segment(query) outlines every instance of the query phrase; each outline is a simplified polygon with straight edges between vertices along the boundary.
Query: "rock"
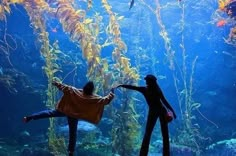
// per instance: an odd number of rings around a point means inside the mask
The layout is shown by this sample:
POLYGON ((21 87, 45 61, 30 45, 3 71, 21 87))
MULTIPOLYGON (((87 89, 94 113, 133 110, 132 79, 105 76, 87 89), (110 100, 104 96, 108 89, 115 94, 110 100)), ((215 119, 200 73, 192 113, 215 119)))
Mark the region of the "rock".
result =
MULTIPOLYGON (((170 151, 171 155, 178 156, 191 156, 195 155, 194 151, 189 147, 183 145, 179 145, 171 143, 170 144, 170 151)), ((158 155, 158 153, 162 153, 162 141, 160 140, 156 140, 153 144, 155 148, 155 152, 158 152, 156 153, 152 155, 156 155, 155 154, 158 155)))
POLYGON ((30 148, 25 148, 21 151, 20 156, 32 156, 32 152, 30 148))
POLYGON ((204 153, 209 156, 215 156, 217 155, 222 156, 220 155, 225 156, 235 156, 236 154, 236 139, 229 139, 231 140, 227 140, 219 141, 207 147, 205 152, 204 153))
POLYGON ((1 147, 3 146, 0 146, 0 156, 8 156, 8 151, 5 149, 1 147))
POLYGON ((27 131, 22 131, 17 139, 18 143, 23 144, 25 144, 31 141, 31 136, 29 132, 27 131))

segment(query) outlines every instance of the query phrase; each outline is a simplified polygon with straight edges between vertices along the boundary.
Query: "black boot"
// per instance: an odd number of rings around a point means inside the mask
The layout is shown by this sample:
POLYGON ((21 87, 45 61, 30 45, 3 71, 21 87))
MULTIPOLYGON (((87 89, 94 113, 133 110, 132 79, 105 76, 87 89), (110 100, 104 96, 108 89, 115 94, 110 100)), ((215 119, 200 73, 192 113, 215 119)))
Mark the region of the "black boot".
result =
POLYGON ((68 154, 68 156, 73 156, 73 152, 71 151, 69 151, 68 154))

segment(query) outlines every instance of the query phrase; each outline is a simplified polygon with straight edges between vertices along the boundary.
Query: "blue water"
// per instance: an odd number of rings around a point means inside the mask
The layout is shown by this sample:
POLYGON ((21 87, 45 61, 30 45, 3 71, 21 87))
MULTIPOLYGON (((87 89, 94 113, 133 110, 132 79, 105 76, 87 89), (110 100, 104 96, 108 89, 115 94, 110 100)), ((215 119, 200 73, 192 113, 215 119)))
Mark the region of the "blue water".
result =
MULTIPOLYGON (((64 25, 69 24, 69 20, 65 23, 57 0, 42 1, 37 3, 24 1, 17 3, 0 1, 0 94, 1 105, 0 114, 0 156, 57 155, 66 155, 61 151, 55 154, 55 150, 49 148, 48 137, 48 128, 51 122, 47 119, 37 121, 27 124, 22 123, 23 116, 48 108, 47 103, 48 76, 44 69, 47 64, 47 58, 40 50, 45 40, 40 40, 41 29, 33 21, 37 20, 31 17, 44 10, 38 17, 43 25, 44 31, 48 33, 49 49, 53 48, 58 50, 57 58, 53 63, 58 65, 59 71, 54 75, 65 83, 80 88, 89 80, 95 80, 98 94, 105 95, 113 85, 121 83, 145 85, 144 78, 146 74, 153 74, 158 78, 158 82, 165 96, 176 111, 177 119, 169 124, 171 155, 176 156, 218 156, 225 155, 232 156, 236 155, 236 110, 236 34, 229 41, 230 32, 236 28, 236 21, 228 16, 225 12, 218 10, 218 0, 196 0, 192 1, 160 0, 135 1, 133 6, 129 11, 129 1, 124 0, 116 1, 109 1, 112 13, 116 17, 120 35, 116 36, 122 40, 127 47, 127 51, 120 51, 122 56, 128 59, 131 70, 139 75, 139 79, 133 80, 125 71, 127 66, 120 70, 116 64, 120 58, 111 54, 117 46, 114 41, 115 35, 108 34, 111 29, 109 25, 110 16, 100 1, 93 1, 91 10, 87 8, 87 2, 82 0, 75 1, 72 7, 79 14, 78 9, 85 10, 87 22, 86 28, 91 32, 97 31, 94 25, 99 26, 99 33, 89 38, 91 43, 101 45, 101 50, 91 56, 100 60, 98 65, 94 60, 90 63, 88 57, 84 57, 83 48, 79 39, 73 41, 72 37, 75 32, 68 30, 74 26, 76 22, 66 29, 64 25), (42 2, 46 2, 57 14, 51 14, 43 7, 36 8, 42 2), (35 13, 29 15, 27 11, 27 5, 34 9, 35 13), (219 20, 226 20, 225 26, 216 26, 219 20), (102 68, 107 60, 108 69, 102 68), (101 21, 96 24, 96 17, 100 17, 101 21), (161 6, 159 14, 157 6, 161 6), (1 8, 6 8, 2 13, 1 8), (87 19, 93 19, 92 23, 87 19), (91 74, 88 69, 92 68, 91 74), (105 45, 106 40, 109 44, 105 45), (55 42, 59 44, 54 46, 55 42)), ((129 156, 138 154, 145 128, 147 109, 146 103, 140 94, 130 91, 119 90, 111 104, 105 108, 102 121, 96 126, 98 130, 85 132, 78 131, 76 155, 107 156, 116 155, 129 156), (133 105, 136 113, 130 112, 129 105, 133 105), (124 115, 127 110, 129 115, 124 115)), ((153 156, 162 155, 162 143, 159 122, 157 123, 152 136, 149 155, 153 156)), ((63 127, 67 123, 66 119, 61 118, 56 120, 56 127, 63 127)), ((57 135, 65 139, 65 148, 68 141, 68 135, 64 135, 64 128, 63 135, 56 131, 57 135)), ((60 98, 61 93, 57 92, 55 96, 56 101, 60 98)), ((80 32, 76 36, 82 35, 86 36, 86 32, 80 32)), ((83 19, 76 19, 78 24, 83 19)))

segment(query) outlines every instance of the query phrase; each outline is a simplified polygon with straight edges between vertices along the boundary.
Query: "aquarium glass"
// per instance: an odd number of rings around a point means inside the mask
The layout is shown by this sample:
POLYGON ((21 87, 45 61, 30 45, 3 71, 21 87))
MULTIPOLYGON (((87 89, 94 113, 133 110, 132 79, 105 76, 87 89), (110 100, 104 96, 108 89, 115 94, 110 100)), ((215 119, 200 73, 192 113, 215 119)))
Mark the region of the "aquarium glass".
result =
MULTIPOLYGON (((170 156, 236 156, 236 18, 236 0, 89 0, 0 0, 0 126, 0 156, 66 156, 69 134, 68 126, 66 117, 37 120, 24 123, 23 117, 42 110, 55 109, 57 103, 64 94, 51 83, 57 81, 70 86, 81 88, 89 81, 93 81, 95 85, 95 94, 106 96, 112 88, 120 84, 139 86, 145 86, 145 76, 149 74, 155 75, 163 94, 175 111, 177 118, 168 123, 169 130, 170 156)), ((139 155, 146 124, 149 107, 143 95, 138 92, 122 88, 117 88, 113 99, 110 104, 105 106, 101 121, 96 125, 83 120, 79 120, 77 131, 75 156, 135 156, 139 155)), ((161 156, 163 145, 159 118, 153 131, 149 148, 149 156, 161 156)))

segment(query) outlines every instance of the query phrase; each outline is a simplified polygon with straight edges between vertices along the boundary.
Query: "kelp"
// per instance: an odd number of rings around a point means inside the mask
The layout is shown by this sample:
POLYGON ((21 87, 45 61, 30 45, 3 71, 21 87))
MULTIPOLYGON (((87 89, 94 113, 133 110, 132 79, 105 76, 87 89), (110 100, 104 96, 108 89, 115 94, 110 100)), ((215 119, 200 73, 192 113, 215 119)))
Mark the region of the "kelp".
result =
MULTIPOLYGON (((81 9, 75 10, 72 5, 72 4, 66 1, 61 0, 59 1, 58 2, 58 7, 56 13, 56 15, 62 25, 64 31, 68 33, 70 35, 70 39, 80 47, 82 51, 83 56, 87 61, 88 68, 87 73, 87 77, 88 77, 96 83, 101 85, 103 81, 103 77, 106 76, 103 69, 103 65, 101 64, 101 60, 100 55, 101 47, 98 43, 99 26, 99 22, 100 24, 102 17, 97 14, 95 15, 93 19, 89 18, 86 18, 86 11, 81 9)), ((100 89, 104 90, 104 87, 98 85, 99 91, 100 89)), ((105 87, 108 88, 108 86, 105 87)))
MULTIPOLYGON (((98 43, 99 31, 99 24, 102 19, 97 12, 93 19, 89 18, 86 18, 86 13, 84 10, 80 9, 76 11, 71 4, 64 1, 58 1, 58 8, 56 14, 60 21, 63 27, 63 30, 69 34, 72 41, 80 46, 83 56, 87 61, 88 68, 87 73, 87 77, 94 80, 99 86, 99 90, 103 90, 103 92, 109 89, 110 85, 115 78, 114 77, 119 74, 123 76, 116 77, 119 81, 124 83, 135 82, 139 79, 139 76, 134 68, 131 67, 130 60, 125 57, 123 53, 127 52, 127 48, 125 44, 122 40, 120 34, 121 36, 119 25, 117 22, 115 14, 111 11, 111 7, 109 5, 106 1, 102 1, 103 6, 109 15, 109 24, 107 27, 106 32, 112 39, 111 44, 115 45, 114 52, 113 50, 112 54, 118 52, 122 53, 122 56, 118 57, 113 57, 115 62, 121 67, 119 69, 111 68, 112 72, 109 71, 109 66, 107 60, 100 58, 100 53, 102 46, 98 43)), ((138 123, 132 121, 137 117, 134 112, 135 112, 133 104, 131 101, 126 101, 129 102, 123 106, 128 108, 125 111, 131 112, 128 117, 121 115, 121 121, 123 122, 128 119, 132 123, 136 123, 131 126, 125 123, 122 129, 124 130, 128 128, 127 137, 122 133, 120 134, 120 138, 126 138, 128 137, 129 143, 124 145, 123 152, 119 151, 118 153, 122 153, 124 155, 129 155, 134 148, 133 147, 135 139, 134 139, 138 133, 138 123), (131 111, 129 109, 128 103, 130 105, 131 111)), ((123 141, 121 140, 116 140, 117 143, 112 145, 115 147, 123 141)), ((115 111, 114 109, 109 109, 115 111)), ((112 131, 114 132, 115 128, 112 131)), ((118 124, 121 125, 121 123, 118 124)))
POLYGON ((230 32, 227 39, 225 39, 225 41, 226 43, 235 47, 236 47, 236 26, 235 26, 231 28, 230 31, 230 32))
POLYGON ((128 156, 139 149, 140 139, 139 141, 140 135, 140 127, 141 129, 139 122, 136 120, 140 117, 137 115, 135 110, 131 110, 134 105, 134 100, 126 96, 127 97, 122 97, 120 102, 121 108, 117 110, 118 109, 113 110, 113 119, 115 124, 113 124, 110 134, 112 138, 112 152, 113 154, 117 154, 125 156, 128 156))
POLYGON ((7 34, 7 30, 6 27, 7 23, 5 23, 4 26, 6 28, 2 28, 4 29, 3 34, 1 39, 0 37, 0 54, 3 55, 6 61, 10 67, 13 67, 13 65, 10 59, 11 51, 13 51, 17 49, 17 44, 14 38, 9 34, 7 34))
POLYGON ((0 4, 0 20, 2 21, 6 21, 6 15, 7 13, 10 14, 10 8, 9 3, 4 3, 4 2, 0 4))
POLYGON ((218 0, 218 6, 220 10, 224 10, 225 6, 232 0, 218 0))
MULTIPOLYGON (((118 154, 123 156, 127 156, 132 154, 137 148, 137 142, 140 141, 135 138, 140 135, 139 131, 140 127, 137 121, 138 117, 134 108, 134 101, 128 97, 124 97, 119 102, 121 106, 120 111, 113 108, 110 109, 113 119, 116 124, 113 124, 111 133, 112 139, 112 154, 118 154)), ((116 78, 117 83, 134 84, 139 80, 139 75, 135 67, 131 67, 130 60, 124 55, 127 51, 127 47, 121 38, 120 27, 118 23, 118 17, 112 12, 111 7, 106 0, 102 0, 102 4, 109 16, 109 23, 106 29, 106 34, 110 37, 112 42, 114 46, 114 50, 112 52, 112 59, 115 63, 112 66, 113 73, 116 78)), ((109 106, 112 107, 114 106, 109 106)))
MULTIPOLYGON (((50 48, 50 45, 48 35, 49 35, 45 27, 45 19, 43 18, 43 14, 47 11, 52 11, 52 9, 50 9, 48 4, 43 0, 34 0, 36 1, 29 0, 25 0, 23 4, 23 5, 27 12, 30 18, 31 24, 32 25, 34 29, 34 33, 35 33, 38 39, 38 41, 41 45, 40 52, 43 57, 44 57, 45 61, 45 65, 43 68, 45 73, 46 73, 48 80, 47 99, 46 106, 49 108, 53 108, 55 107, 56 99, 56 94, 57 94, 56 90, 52 84, 52 82, 54 78, 56 72, 59 71, 59 67, 56 63, 57 58, 57 54, 55 50, 53 49, 58 46, 54 43, 52 48, 50 48)), ((54 118, 50 119, 50 125, 48 129, 49 147, 52 151, 56 155, 60 153, 66 153, 65 143, 64 138, 58 137, 55 132, 56 122, 54 118)))
MULTIPOLYGON (((55 76, 59 72, 61 72, 61 68, 57 61, 61 59, 60 55, 61 53, 58 40, 51 44, 49 40, 49 32, 46 31, 47 20, 51 18, 57 19, 62 26, 64 32, 69 36, 71 41, 77 45, 81 50, 83 58, 86 60, 88 69, 87 70, 87 77, 95 82, 98 86, 97 91, 105 93, 111 88, 111 84, 115 82, 122 83, 136 84, 139 79, 139 75, 137 69, 132 66, 129 59, 124 55, 127 51, 127 47, 121 36, 120 26, 118 21, 123 19, 123 16, 119 16, 112 12, 111 7, 106 0, 102 0, 102 5, 109 16, 109 23, 104 31, 108 37, 103 44, 99 45, 100 35, 100 26, 103 19, 101 15, 97 12, 91 17, 87 17, 87 13, 93 6, 93 0, 87 0, 87 10, 80 8, 75 10, 74 1, 60 0, 47 1, 43 0, 8 0, 0 4, 0 15, 1 19, 6 20, 6 14, 10 14, 10 5, 17 3, 24 7, 29 17, 31 25, 37 38, 38 43, 41 45, 40 52, 45 61, 45 66, 42 68, 48 79, 47 100, 46 104, 48 108, 55 108, 57 89, 53 87, 51 83, 53 79, 61 80, 55 76), (114 64, 110 64, 107 58, 101 58, 100 53, 102 49, 107 46, 114 46, 114 50, 110 52, 114 64)), ((119 137, 113 141, 113 150, 120 144, 124 147, 119 151, 113 151, 124 155, 130 155, 136 148, 137 137, 139 134, 139 124, 137 120, 139 116, 137 115, 134 100, 126 97, 121 101, 122 105, 121 111, 115 109, 112 105, 105 111, 107 112, 111 111, 114 116, 108 116, 110 117, 114 117, 118 124, 113 126, 111 133, 119 133, 119 137), (118 131, 117 129, 118 125, 122 127, 118 131)), ((55 130, 57 124, 55 119, 50 119, 50 125, 48 130, 49 146, 52 151, 55 155, 66 153, 65 143, 64 139, 57 136, 55 130)), ((66 76, 77 69, 77 63, 76 67, 70 72, 66 76)), ((4 50, 8 47, 3 47, 4 50)))
POLYGON ((17 48, 17 44, 15 40, 11 35, 7 33, 7 21, 6 16, 9 15, 10 15, 11 11, 10 7, 11 3, 8 1, 3 0, 1 4, 0 2, 0 21, 2 24, 0 28, 0 32, 2 33, 0 39, 0 53, 3 54, 8 64, 12 67, 14 67, 13 66, 10 60, 10 50, 16 50, 17 48))
POLYGON ((15 94, 16 93, 16 89, 13 87, 15 84, 16 83, 15 80, 11 75, 7 74, 1 74, 0 77, 0 86, 4 86, 2 87, 5 88, 11 93, 15 94))
POLYGON ((171 40, 166 30, 165 26, 162 21, 161 16, 161 7, 159 1, 160 0, 155 0, 156 5, 156 9, 154 9, 150 6, 143 1, 145 0, 141 0, 141 1, 156 17, 156 21, 157 21, 160 28, 161 29, 159 35, 163 38, 165 46, 166 51, 165 54, 169 62, 169 67, 171 70, 175 70, 175 59, 174 61, 175 52, 171 46, 172 46, 171 40))
POLYGON ((10 5, 13 5, 17 3, 22 3, 25 1, 23 0, 2 0, 0 4, 0 21, 2 20, 6 21, 6 15, 11 13, 11 10, 10 5))

